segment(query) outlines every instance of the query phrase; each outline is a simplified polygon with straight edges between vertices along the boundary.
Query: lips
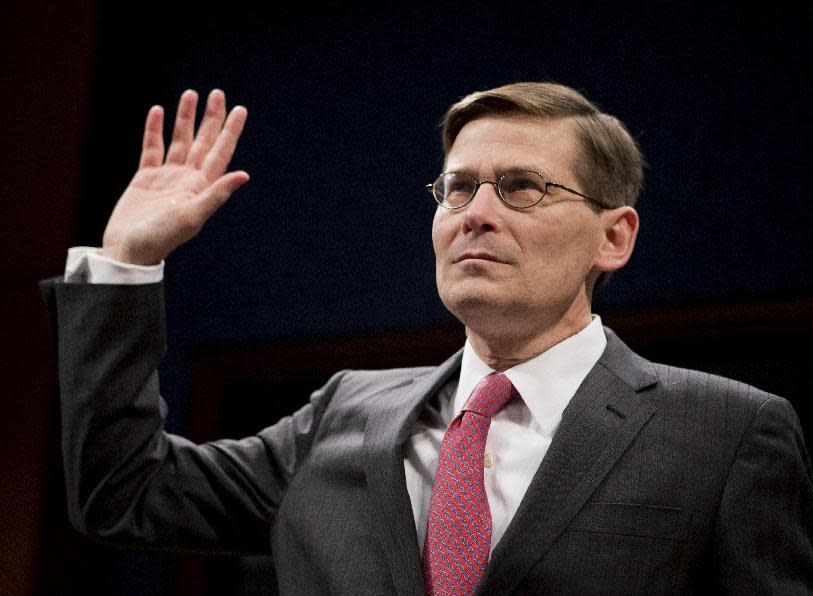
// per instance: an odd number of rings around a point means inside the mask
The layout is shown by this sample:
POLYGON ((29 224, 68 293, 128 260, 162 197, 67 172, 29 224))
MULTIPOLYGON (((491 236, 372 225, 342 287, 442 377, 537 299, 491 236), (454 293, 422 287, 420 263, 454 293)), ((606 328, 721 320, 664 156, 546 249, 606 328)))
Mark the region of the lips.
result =
POLYGON ((484 260, 505 264, 508 262, 498 257, 492 253, 483 251, 466 251, 457 257, 453 262, 458 263, 467 260, 484 260))

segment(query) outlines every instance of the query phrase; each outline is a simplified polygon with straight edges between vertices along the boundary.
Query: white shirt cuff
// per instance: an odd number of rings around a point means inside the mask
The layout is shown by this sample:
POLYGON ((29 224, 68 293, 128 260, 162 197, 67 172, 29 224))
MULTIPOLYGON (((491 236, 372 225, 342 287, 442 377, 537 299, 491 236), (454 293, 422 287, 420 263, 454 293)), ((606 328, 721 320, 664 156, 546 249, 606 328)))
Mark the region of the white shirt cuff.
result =
POLYGON ((164 261, 156 265, 144 266, 120 262, 101 255, 100 248, 82 246, 69 248, 67 257, 64 281, 72 283, 125 284, 144 284, 160 282, 163 278, 164 261))

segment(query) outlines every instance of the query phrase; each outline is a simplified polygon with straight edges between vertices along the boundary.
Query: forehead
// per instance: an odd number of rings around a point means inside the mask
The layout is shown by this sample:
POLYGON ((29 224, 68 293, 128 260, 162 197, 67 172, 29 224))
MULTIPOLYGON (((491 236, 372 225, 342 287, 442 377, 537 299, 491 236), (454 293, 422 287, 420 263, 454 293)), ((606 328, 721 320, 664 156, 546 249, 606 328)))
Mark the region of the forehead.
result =
POLYGON ((482 117, 469 122, 462 127, 446 157, 444 170, 456 170, 475 171, 481 175, 492 175, 511 168, 530 168, 544 174, 562 176, 571 174, 571 165, 576 156, 578 146, 574 123, 569 119, 551 119, 520 115, 482 117))

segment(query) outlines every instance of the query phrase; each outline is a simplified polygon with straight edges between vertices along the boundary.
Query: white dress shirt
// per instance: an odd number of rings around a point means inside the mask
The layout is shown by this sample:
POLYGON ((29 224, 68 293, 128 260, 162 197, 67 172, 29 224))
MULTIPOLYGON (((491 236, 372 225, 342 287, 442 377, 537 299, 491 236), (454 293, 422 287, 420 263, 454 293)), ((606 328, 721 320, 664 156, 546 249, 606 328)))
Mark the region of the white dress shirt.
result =
MULTIPOLYGON (((600 318, 593 314, 593 319, 584 329, 530 360, 503 371, 521 395, 493 417, 486 443, 485 464, 485 486, 492 516, 491 552, 502 537, 517 509, 552 440, 566 406, 605 349, 606 340, 600 318)), ((407 489, 411 503, 421 550, 424 542, 428 510, 440 447, 446 428, 461 410, 480 380, 494 371, 481 360, 467 340, 464 347, 460 376, 450 380, 439 392, 436 400, 431 400, 417 421, 405 446, 404 465, 407 489)), ((126 264, 101 256, 97 247, 76 247, 69 249, 64 281, 73 282, 124 284, 156 283, 163 278, 163 265, 141 266, 126 264)))
POLYGON ((68 252, 64 277, 65 282, 76 282, 118 284, 142 284, 159 282, 163 279, 164 262, 153 266, 143 266, 120 262, 101 255, 100 248, 80 246, 70 248, 68 252))
MULTIPOLYGON (((493 417, 487 438, 485 458, 485 486, 492 516, 491 552, 503 535, 518 507, 551 442, 565 408, 582 382, 604 351, 606 340, 600 318, 595 315, 589 325, 579 332, 532 359, 504 371, 522 397, 512 401, 493 417)), ((465 345, 459 379, 452 379, 439 393, 437 402, 430 402, 422 413, 405 447, 405 475, 421 550, 424 542, 428 510, 440 446, 447 426, 460 412, 479 381, 494 371, 481 360, 467 340, 465 345)))

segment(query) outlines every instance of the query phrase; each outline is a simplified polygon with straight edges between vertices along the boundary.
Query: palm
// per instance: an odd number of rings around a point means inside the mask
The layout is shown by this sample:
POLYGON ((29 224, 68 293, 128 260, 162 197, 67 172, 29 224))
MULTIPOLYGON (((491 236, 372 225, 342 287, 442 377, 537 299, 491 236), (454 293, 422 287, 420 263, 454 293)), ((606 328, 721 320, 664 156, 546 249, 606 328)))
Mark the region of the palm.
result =
POLYGON ((165 164, 159 167, 151 167, 138 169, 127 190, 135 194, 171 196, 175 191, 199 194, 215 180, 207 179, 201 171, 188 165, 181 165, 165 164))
POLYGON ((108 222, 103 241, 103 252, 112 258, 136 264, 150 264, 160 262, 176 247, 196 235, 206 221, 249 176, 244 172, 224 173, 244 125, 246 113, 244 108, 236 108, 225 118, 225 99, 220 91, 213 91, 209 98, 206 111, 196 137, 193 133, 196 98, 194 92, 185 92, 179 104, 173 139, 165 158, 163 143, 163 112, 158 106, 150 110, 145 127, 144 141, 139 169, 118 202, 108 222))

